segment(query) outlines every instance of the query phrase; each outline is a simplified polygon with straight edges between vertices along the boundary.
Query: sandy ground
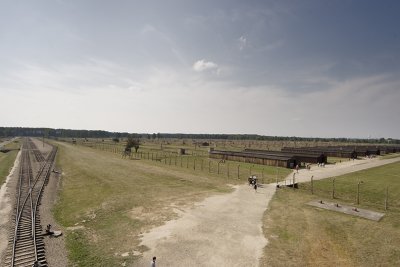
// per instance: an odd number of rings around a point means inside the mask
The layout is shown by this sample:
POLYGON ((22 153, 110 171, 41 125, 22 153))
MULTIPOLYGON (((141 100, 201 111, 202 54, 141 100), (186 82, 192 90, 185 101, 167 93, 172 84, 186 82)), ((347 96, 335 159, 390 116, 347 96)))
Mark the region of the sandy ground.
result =
MULTIPOLYGON (((259 266, 259 261, 264 247, 268 243, 261 229, 261 223, 263 215, 276 189, 276 184, 270 184, 258 189, 257 193, 247 185, 236 186, 233 193, 210 197, 199 203, 194 208, 183 211, 177 211, 180 215, 179 219, 168 222, 164 225, 153 229, 142 236, 142 244, 151 249, 144 253, 141 261, 134 264, 134 266, 149 266, 153 256, 157 256, 157 267, 174 266, 259 266)), ((300 170, 296 177, 296 181, 309 181, 312 174, 317 180, 400 161, 400 157, 386 160, 381 160, 377 158, 349 161, 327 166, 323 168, 315 166, 310 170, 300 170)), ((286 179, 291 180, 294 174, 290 174, 286 179)))
POLYGON ((199 203, 192 209, 181 213, 181 219, 168 222, 164 225, 144 234, 142 244, 152 249, 145 253, 143 259, 138 266, 148 266, 153 255, 157 256, 158 266, 257 266, 263 247, 268 243, 262 232, 261 221, 269 200, 272 196, 275 189, 275 185, 268 185, 255 191, 247 185, 235 186, 235 191, 229 194, 210 197, 199 203))
POLYGON ((0 192, 0 263, 2 262, 7 248, 8 242, 8 238, 9 234, 11 217, 12 213, 12 208, 14 205, 15 184, 18 177, 18 170, 21 152, 19 152, 14 163, 13 167, 10 172, 10 173, 7 177, 5 182, 1 185, 0 192))

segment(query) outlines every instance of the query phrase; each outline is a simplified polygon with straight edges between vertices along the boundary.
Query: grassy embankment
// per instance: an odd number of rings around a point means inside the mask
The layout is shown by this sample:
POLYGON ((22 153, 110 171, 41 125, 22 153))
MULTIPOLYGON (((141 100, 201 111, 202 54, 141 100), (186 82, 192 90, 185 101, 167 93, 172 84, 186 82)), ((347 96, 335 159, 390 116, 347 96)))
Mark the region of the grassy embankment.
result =
MULTIPOLYGON (((198 148, 194 149, 188 146, 185 147, 186 151, 186 155, 178 155, 179 146, 175 145, 163 145, 161 149, 159 144, 149 143, 141 145, 138 153, 132 153, 134 158, 157 162, 171 168, 181 171, 193 170, 197 173, 201 173, 213 176, 217 174, 221 177, 228 179, 235 179, 239 178, 245 180, 251 175, 257 175, 261 183, 270 183, 275 182, 277 178, 281 182, 291 171, 284 168, 276 168, 269 166, 233 161, 225 161, 223 162, 219 159, 212 159, 208 157, 207 147, 198 148), (183 170, 185 168, 188 170, 183 170)), ((119 155, 123 149, 124 145, 105 141, 103 142, 96 142, 92 139, 87 142, 78 142, 77 144, 99 150, 111 152, 119 155)))
POLYGON ((135 258, 132 254, 133 250, 142 251, 146 248, 139 247, 139 234, 170 219, 177 217, 172 208, 189 206, 193 203, 215 193, 225 193, 231 190, 226 184, 244 183, 244 181, 204 171, 196 170, 149 160, 137 160, 121 159, 120 155, 78 145, 73 145, 65 143, 58 143, 59 149, 57 164, 63 171, 62 189, 59 200, 54 210, 56 218, 64 227, 83 226, 84 228, 66 231, 67 246, 71 263, 80 266, 117 266, 125 262, 134 262, 135 258), (130 252, 130 257, 120 257, 124 252, 130 252))
MULTIPOLYGON (((6 153, 1 153, 0 151, 0 186, 4 182, 10 171, 13 165, 18 152, 17 150, 13 150, 6 153)), ((19 141, 15 141, 11 143, 10 143, 3 147, 6 149, 14 149, 19 148, 20 144, 19 145, 19 141)))
MULTIPOLYGON (((316 195, 311 195, 309 191, 301 190, 282 189, 277 191, 264 218, 264 231, 269 243, 264 252, 266 256, 262 260, 262 265, 269 266, 400 266, 400 162, 337 177, 335 184, 337 199, 331 200, 332 179, 321 180, 315 183, 316 195), (387 213, 380 222, 372 221, 343 214, 311 207, 305 204, 310 200, 321 199, 355 205, 356 195, 356 187, 359 180, 363 181, 360 187, 360 207, 387 213), (389 186, 389 210, 384 211, 385 186, 389 186)), ((301 188, 309 188, 310 184, 306 184, 301 188)))

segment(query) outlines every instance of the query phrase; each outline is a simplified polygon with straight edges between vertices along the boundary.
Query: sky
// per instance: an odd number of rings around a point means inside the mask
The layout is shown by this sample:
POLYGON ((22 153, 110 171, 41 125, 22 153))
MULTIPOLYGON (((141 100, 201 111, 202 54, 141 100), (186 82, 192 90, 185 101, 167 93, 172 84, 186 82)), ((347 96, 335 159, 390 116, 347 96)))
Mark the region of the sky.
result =
POLYGON ((39 127, 98 130, 145 133, 183 133, 254 134, 278 136, 379 138, 400 138, 400 1, 379 0, 373 1, 365 0, 239 1, 235 0, 169 1, 92 1, 88 0, 10 1, 0 0, 0 126, 39 127))

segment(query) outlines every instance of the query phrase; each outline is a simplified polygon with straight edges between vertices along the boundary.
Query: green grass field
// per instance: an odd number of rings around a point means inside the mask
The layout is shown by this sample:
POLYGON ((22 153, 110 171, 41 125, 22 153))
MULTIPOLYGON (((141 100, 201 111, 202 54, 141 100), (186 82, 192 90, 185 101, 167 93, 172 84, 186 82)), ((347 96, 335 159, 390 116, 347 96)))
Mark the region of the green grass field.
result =
MULTIPOLYGON (((265 249, 265 255, 269 256, 262 259, 262 266, 400 266, 400 162, 342 176, 336 178, 336 187, 337 197, 334 201, 355 205, 356 193, 356 185, 359 180, 363 180, 360 190, 360 206, 366 208, 384 212, 384 198, 385 192, 384 187, 389 186, 389 208, 384 218, 379 222, 372 221, 321 209, 314 208, 306 205, 308 201, 319 199, 331 200, 332 178, 319 181, 314 185, 318 188, 314 196, 307 190, 298 190, 282 189, 277 192, 272 201, 268 212, 264 217, 264 232, 269 241, 269 245, 265 249)), ((309 188, 309 184, 302 187, 309 188)))
POLYGON ((146 160, 137 160, 121 159, 120 155, 81 146, 72 145, 65 143, 58 143, 59 151, 57 158, 57 164, 62 170, 62 190, 54 210, 55 217, 63 227, 83 226, 84 230, 66 231, 66 237, 70 260, 72 265, 81 266, 117 266, 126 261, 132 263, 136 258, 132 256, 121 258, 122 253, 146 249, 138 246, 139 242, 139 234, 155 226, 160 225, 165 221, 177 217, 172 208, 189 206, 196 201, 203 199, 211 194, 225 193, 231 190, 227 183, 244 182, 216 175, 209 175, 189 169, 166 165, 163 163, 146 160))
MULTIPOLYGON (((13 165, 18 152, 17 150, 13 150, 6 153, 1 153, 0 151, 0 185, 3 184, 11 169, 13 165)), ((19 142, 17 141, 18 142, 13 142, 6 145, 4 148, 13 149, 19 148, 19 142)))

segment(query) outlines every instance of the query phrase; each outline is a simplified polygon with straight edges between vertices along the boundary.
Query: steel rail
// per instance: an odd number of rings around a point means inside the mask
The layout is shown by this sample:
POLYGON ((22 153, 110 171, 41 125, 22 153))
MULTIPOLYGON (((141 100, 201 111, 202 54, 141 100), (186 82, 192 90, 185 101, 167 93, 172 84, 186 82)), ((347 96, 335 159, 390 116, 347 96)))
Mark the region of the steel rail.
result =
POLYGON ((23 143, 21 151, 22 151, 19 175, 19 179, 17 203, 15 221, 15 225, 14 234, 12 242, 12 252, 10 256, 11 266, 12 267, 16 266, 16 257, 19 235, 26 236, 26 230, 20 223, 22 218, 27 218, 26 208, 25 208, 28 201, 30 202, 30 217, 31 221, 30 224, 31 229, 30 234, 33 244, 28 246, 32 246, 33 254, 35 261, 39 261, 38 250, 38 246, 36 234, 37 222, 37 214, 40 201, 44 188, 47 183, 50 176, 52 166, 53 166, 57 149, 55 146, 45 160, 43 156, 38 150, 33 150, 35 147, 33 142, 25 139, 23 143), (33 178, 31 162, 29 155, 29 151, 33 151, 36 159, 38 158, 38 152, 44 160, 39 169, 35 178, 33 178), (43 180, 38 187, 36 186, 41 178, 43 180), (26 183, 29 186, 26 188, 26 183))

